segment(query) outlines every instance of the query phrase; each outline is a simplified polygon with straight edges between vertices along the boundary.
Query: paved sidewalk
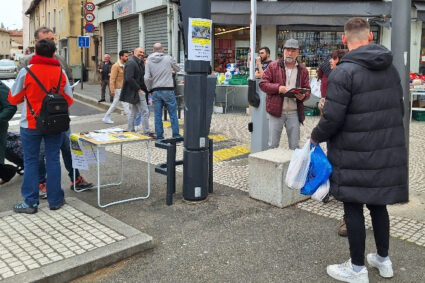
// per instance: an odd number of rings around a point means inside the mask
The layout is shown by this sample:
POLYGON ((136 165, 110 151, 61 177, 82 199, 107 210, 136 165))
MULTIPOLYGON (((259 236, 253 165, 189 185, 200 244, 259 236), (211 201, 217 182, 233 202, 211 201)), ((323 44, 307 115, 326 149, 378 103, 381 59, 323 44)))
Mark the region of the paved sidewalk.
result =
POLYGON ((10 211, 0 213, 0 280, 5 278, 5 282, 24 282, 41 280, 55 282, 63 282, 76 278, 142 251, 152 247, 152 241, 151 237, 74 198, 67 198, 67 204, 57 211, 50 211, 47 205, 42 205, 37 213, 32 215, 14 213, 10 211))

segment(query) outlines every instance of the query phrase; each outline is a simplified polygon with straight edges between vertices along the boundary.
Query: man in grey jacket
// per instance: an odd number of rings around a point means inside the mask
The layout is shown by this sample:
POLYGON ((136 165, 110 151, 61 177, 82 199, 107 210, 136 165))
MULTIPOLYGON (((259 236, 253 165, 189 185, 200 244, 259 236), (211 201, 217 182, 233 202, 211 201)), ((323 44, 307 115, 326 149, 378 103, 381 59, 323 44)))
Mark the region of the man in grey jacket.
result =
POLYGON ((164 49, 160 43, 155 43, 153 47, 153 53, 148 58, 145 70, 144 79, 147 86, 153 93, 154 112, 155 124, 155 132, 157 140, 164 139, 164 133, 162 121, 162 110, 164 106, 166 107, 170 117, 173 138, 180 137, 177 115, 177 104, 174 91, 174 83, 172 73, 181 70, 171 56, 164 54, 164 49))

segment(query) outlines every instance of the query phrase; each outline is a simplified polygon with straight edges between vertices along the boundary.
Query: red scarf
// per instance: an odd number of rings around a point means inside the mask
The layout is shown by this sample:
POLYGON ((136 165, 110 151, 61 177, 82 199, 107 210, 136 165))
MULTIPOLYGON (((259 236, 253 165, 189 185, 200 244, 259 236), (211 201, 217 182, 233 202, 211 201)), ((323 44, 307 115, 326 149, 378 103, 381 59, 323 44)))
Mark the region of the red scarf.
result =
POLYGON ((38 55, 33 55, 29 63, 30 64, 40 64, 49 65, 60 66, 60 62, 56 59, 52 57, 46 57, 38 55))

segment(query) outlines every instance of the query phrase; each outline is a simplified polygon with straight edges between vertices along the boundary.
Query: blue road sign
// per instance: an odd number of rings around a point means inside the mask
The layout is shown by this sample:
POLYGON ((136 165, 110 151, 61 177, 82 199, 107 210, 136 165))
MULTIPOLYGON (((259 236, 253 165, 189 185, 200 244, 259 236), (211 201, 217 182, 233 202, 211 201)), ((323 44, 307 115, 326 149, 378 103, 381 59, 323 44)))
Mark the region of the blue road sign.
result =
POLYGON ((88 36, 78 36, 78 47, 87 48, 91 47, 90 46, 90 37, 88 36))
POLYGON ((85 25, 85 29, 88 33, 92 33, 95 29, 95 26, 92 24, 90 23, 85 25))

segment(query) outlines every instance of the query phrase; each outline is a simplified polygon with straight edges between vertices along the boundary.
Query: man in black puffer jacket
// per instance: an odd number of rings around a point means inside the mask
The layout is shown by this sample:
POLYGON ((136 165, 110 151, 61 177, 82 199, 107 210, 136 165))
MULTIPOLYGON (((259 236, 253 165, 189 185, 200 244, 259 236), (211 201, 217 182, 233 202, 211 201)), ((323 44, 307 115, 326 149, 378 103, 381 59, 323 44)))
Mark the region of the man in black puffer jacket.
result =
POLYGON ((330 191, 333 196, 344 203, 344 210, 347 227, 351 259, 344 264, 328 266, 327 271, 329 275, 338 280, 349 282, 368 282, 368 273, 364 263, 365 241, 365 231, 363 211, 363 203, 370 211, 374 231, 377 253, 367 255, 368 264, 377 268, 382 277, 393 277, 392 264, 388 256, 389 240, 389 218, 386 205, 408 201, 408 164, 403 123, 403 93, 398 72, 392 64, 392 53, 381 45, 369 44, 373 38, 368 22, 361 18, 351 18, 344 27, 343 43, 348 46, 349 53, 343 57, 340 64, 332 71, 328 82, 327 97, 323 111, 323 116, 312 132, 311 139, 314 144, 329 140, 328 157, 333 167, 330 191))

